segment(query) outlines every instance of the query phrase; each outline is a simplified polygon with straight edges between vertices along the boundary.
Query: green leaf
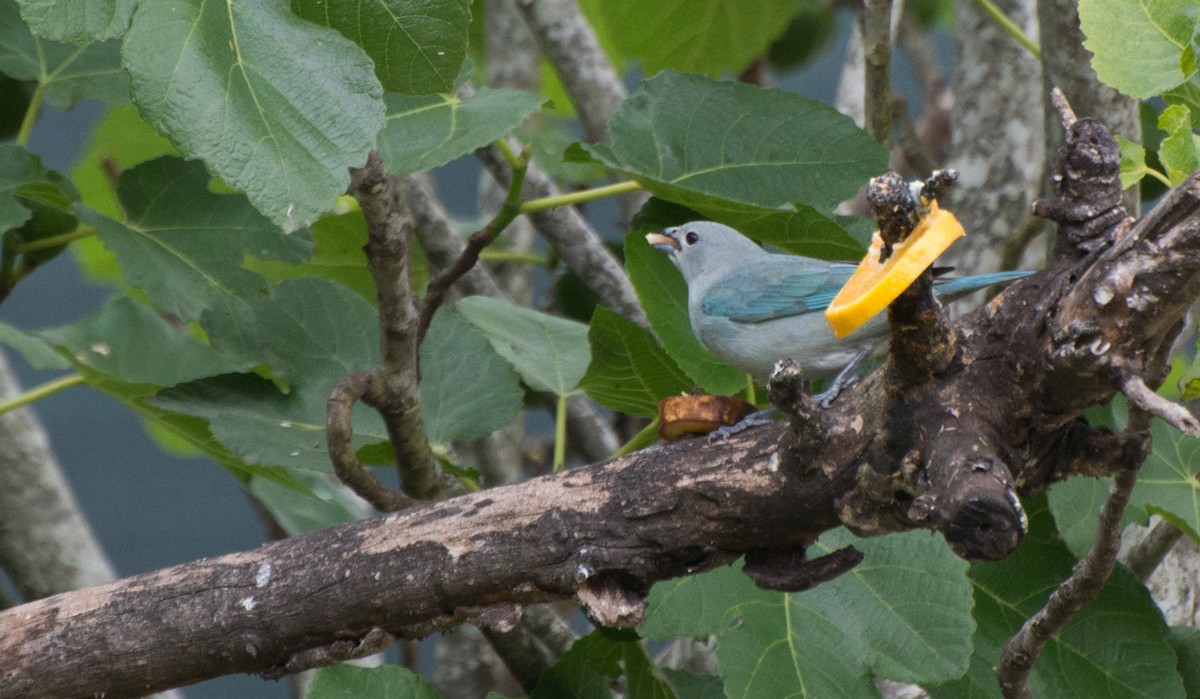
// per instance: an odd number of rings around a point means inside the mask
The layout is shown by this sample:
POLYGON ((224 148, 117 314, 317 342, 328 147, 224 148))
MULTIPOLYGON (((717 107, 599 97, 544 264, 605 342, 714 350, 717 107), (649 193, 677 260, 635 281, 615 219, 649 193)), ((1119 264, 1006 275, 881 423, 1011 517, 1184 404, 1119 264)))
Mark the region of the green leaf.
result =
POLYGON ((201 163, 183 161, 173 157, 161 157, 123 173, 118 192, 129 222, 118 222, 81 208, 80 219, 95 227, 104 245, 119 258, 129 283, 145 290, 159 307, 188 321, 197 319, 205 309, 215 306, 239 307, 266 287, 264 278, 243 268, 245 255, 296 262, 308 258, 312 245, 307 235, 285 235, 251 207, 242 195, 212 193, 208 188, 209 177, 201 163))
MULTIPOLYGON (((118 200, 115 174, 156 157, 176 153, 169 141, 143 120, 131 104, 108 110, 89 134, 87 152, 79 159, 70 176, 78 189, 82 203, 89 208, 114 220, 125 220, 125 214, 118 200)), ((75 242, 70 248, 83 270, 94 280, 115 283, 123 282, 123 276, 115 256, 106 250, 98 238, 93 236, 75 242)))
POLYGON ((152 309, 129 298, 119 298, 107 303, 88 318, 75 324, 39 333, 45 340, 63 349, 77 364, 126 382, 170 386, 205 377, 247 369, 247 364, 233 361, 210 346, 195 339, 186 329, 174 326, 152 309))
POLYGON ((291 0, 291 7, 297 15, 316 24, 334 28, 363 48, 374 61, 376 75, 386 90, 411 94, 423 94, 451 89, 466 56, 471 13, 469 0, 291 0))
POLYGON ((506 302, 481 296, 473 296, 459 300, 457 307, 460 313, 485 336, 499 354, 506 358, 528 386, 535 390, 552 392, 561 396, 573 392, 586 371, 590 358, 586 325, 514 305, 506 302))
POLYGON ((1200 439, 1188 436, 1157 420, 1151 424, 1152 451, 1140 470, 1138 481, 1130 500, 1130 510, 1144 514, 1159 514, 1181 529, 1195 540, 1200 541, 1200 484, 1196 477, 1200 470, 1200 439))
POLYGON ((760 590, 734 569, 722 569, 681 581, 657 584, 652 590, 643 634, 649 636, 718 634, 718 657, 728 696, 875 696, 870 675, 921 683, 956 678, 967 668, 970 651, 972 593, 965 576, 966 564, 949 552, 943 541, 922 532, 909 532, 880 539, 856 540, 846 532, 827 533, 811 553, 816 556, 852 542, 864 552, 865 562, 841 577, 804 593, 788 595, 760 590))
POLYGON ((720 677, 715 675, 698 675, 687 671, 668 668, 660 668, 660 671, 674 688, 677 696, 687 699, 725 699, 725 695, 722 681, 720 677))
MULTIPOLYGON (((1183 686, 1176 669, 1176 658, 1168 643, 1168 630, 1148 591, 1130 574, 1119 566, 1096 600, 1081 608, 1060 632, 1051 637, 1030 675, 1033 697, 1152 697, 1164 699, 1183 696, 1183 686)), ((1000 697, 994 673, 1003 644, 1043 604, 1057 585, 1069 575, 1076 561, 1057 537, 1044 497, 1025 502, 1030 519, 1029 531, 1018 550, 1002 562, 973 564, 969 573, 975 589, 975 618, 978 625, 974 640, 974 653, 968 675, 954 682, 926 687, 933 698, 1000 697)))
POLYGON ((1112 478, 1096 478, 1076 476, 1057 484, 1047 492, 1048 503, 1056 524, 1064 543, 1072 554, 1078 557, 1086 555, 1094 542, 1100 508, 1107 499, 1112 482, 1112 478))
POLYGON ((439 443, 480 438, 509 423, 521 409, 524 393, 512 368, 492 347, 488 340, 451 307, 444 306, 435 313, 420 348, 420 364, 421 370, 420 397, 426 432, 430 440, 439 443))
MULTIPOLYGON (((252 374, 232 374, 197 381, 163 391, 148 401, 154 407, 206 420, 213 436, 239 459, 250 465, 273 466, 324 472, 332 471, 327 448, 325 406, 314 390, 284 394, 271 382, 252 374)), ((386 432, 377 414, 365 407, 355 409, 353 443, 357 449, 387 440, 386 432)))
POLYGON ((199 0, 159 0, 139 4, 123 46, 123 62, 130 75, 131 94, 148 122, 171 139, 185 157, 202 159, 226 183, 246 193, 253 205, 288 232, 306 226, 330 208, 349 183, 349 167, 362 166, 383 124, 382 90, 374 75, 372 63, 362 50, 333 30, 303 21, 278 2, 218 3, 199 0))
POLYGON ((112 41, 92 43, 81 46, 42 39, 34 35, 20 16, 16 0, 0 0, 0 72, 20 80, 36 81, 45 101, 58 108, 68 109, 84 99, 98 98, 113 103, 122 103, 128 99, 128 81, 119 64, 120 42, 112 41))
MULTIPOLYGON (((214 436, 246 462, 319 470, 330 470, 325 435, 327 400, 334 385, 349 373, 374 367, 380 361, 376 310, 358 295, 338 285, 313 277, 282 282, 272 289, 273 297, 258 296, 248 305, 245 319, 207 313, 203 320, 215 347, 225 343, 252 348, 273 370, 276 377, 289 383, 290 393, 283 394, 273 383, 253 375, 233 375, 198 381, 159 394, 152 402, 155 406, 208 419, 214 436)), ((388 440, 379 414, 365 406, 357 406, 353 414, 354 443, 357 449, 388 440)))
POLYGON ((33 203, 31 197, 39 186, 50 184, 49 173, 43 166, 40 158, 23 147, 11 144, 0 144, 0 232, 7 231, 22 225, 32 218, 33 203))
POLYGON ((792 17, 805 4, 802 0, 664 0, 648 5, 638 0, 593 0, 584 4, 588 17, 604 25, 606 35, 619 53, 637 59, 648 76, 666 69, 703 73, 715 77, 725 73, 743 71, 757 57, 765 53, 770 43, 784 31, 792 17))
POLYGON ((334 281, 356 292, 369 302, 375 303, 375 289, 364 250, 367 240, 366 225, 361 210, 356 209, 342 213, 337 212, 322 217, 311 226, 313 241, 313 253, 310 259, 297 265, 278 260, 262 260, 251 257, 246 259, 245 268, 260 274, 275 285, 285 280, 310 276, 334 281))
POLYGON ((35 35, 56 41, 81 43, 114 38, 124 34, 137 0, 18 0, 21 6, 21 14, 35 35))
POLYGON ((916 531, 893 534, 885 538, 858 540, 843 529, 825 534, 811 551, 813 557, 852 544, 864 552, 864 561, 846 574, 803 594, 808 605, 822 610, 839 620, 842 632, 865 643, 875 654, 870 667, 876 676, 912 683, 924 684, 960 677, 967 668, 970 656, 970 639, 974 630, 972 589, 966 578, 967 563, 953 554, 940 537, 916 531))
POLYGON ((1180 84, 1188 77, 1181 69, 1184 50, 1190 45, 1197 16, 1197 4, 1191 0, 1079 0, 1080 27, 1086 37, 1084 45, 1093 54, 1092 67, 1103 82, 1134 98, 1150 98, 1180 84))
POLYGON ((387 108, 386 124, 379 136, 379 149, 387 170, 396 174, 409 174, 437 167, 499 139, 520 125, 527 117, 540 109, 545 99, 528 93, 513 90, 481 87, 474 95, 464 100, 451 93, 415 96, 389 94, 384 97, 387 108))
POLYGON ((598 628, 575 642, 543 676, 531 695, 531 699, 609 699, 612 695, 610 681, 624 674, 627 680, 627 696, 631 699, 673 699, 675 694, 657 674, 637 636, 631 632, 611 629, 598 628))
POLYGON ((719 395, 731 395, 745 388, 748 381, 747 376, 722 361, 702 346, 693 333, 687 312, 687 289, 682 277, 665 255, 651 247, 640 232, 634 231, 627 236, 625 243, 625 258, 626 268, 640 303, 666 351, 682 371, 706 392, 719 395))
POLYGON ((655 340, 652 334, 603 307, 596 307, 589 329, 592 360, 581 382, 581 388, 592 398, 606 407, 633 415, 652 417, 657 414, 658 402, 665 397, 688 391, 692 384, 655 340))
POLYGON ((1186 697, 1200 697, 1200 629, 1183 626, 1171 626, 1170 631, 1170 643, 1178 658, 1178 671, 1184 683, 1186 697))
POLYGON ((38 336, 25 333, 10 325, 0 322, 0 346, 8 347, 19 353, 32 368, 44 370, 65 370, 71 368, 71 364, 57 352, 44 340, 38 336))
POLYGON ((428 682, 406 668, 394 665, 383 665, 378 667, 366 668, 348 664, 339 664, 317 670, 309 686, 307 699, 439 699, 439 695, 428 682))
POLYGON ((776 208, 800 204, 824 211, 853 196, 867 180, 887 167, 887 152, 847 118, 828 105, 782 91, 708 79, 701 76, 666 72, 644 81, 609 123, 612 145, 585 146, 601 162, 638 180, 652 194, 705 213, 721 208, 723 200, 765 208, 776 208))
POLYGON ((1117 134, 1116 139, 1119 146, 1121 155, 1120 172, 1120 178, 1122 189, 1126 189, 1137 184, 1151 172, 1145 161, 1145 150, 1141 145, 1117 134))
POLYGON ((295 470, 291 475, 308 487, 308 493, 262 476, 251 476, 248 489, 270 513, 288 535, 293 536, 361 519, 367 509, 343 486, 334 484, 328 475, 295 470))
POLYGON ((1169 105, 1159 117, 1158 127, 1168 134, 1162 141, 1159 151, 1159 157, 1173 185, 1178 184, 1200 166, 1200 156, 1192 127, 1190 111, 1186 105, 1169 105))

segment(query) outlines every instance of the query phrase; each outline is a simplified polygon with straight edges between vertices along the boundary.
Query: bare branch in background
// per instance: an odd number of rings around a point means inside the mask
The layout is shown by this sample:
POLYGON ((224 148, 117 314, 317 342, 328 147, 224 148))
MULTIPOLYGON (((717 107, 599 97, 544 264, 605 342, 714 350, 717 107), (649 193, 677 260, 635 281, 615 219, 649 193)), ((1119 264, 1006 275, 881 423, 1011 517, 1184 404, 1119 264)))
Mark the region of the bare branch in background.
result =
MULTIPOLYGON (((571 206, 543 210, 529 215, 538 231, 558 253, 571 270, 595 293, 601 304, 642 327, 649 327, 647 321, 624 269, 586 220, 571 206)), ((524 189, 526 199, 551 197, 561 194, 547 174, 531 162, 526 173, 524 189)), ((513 174, 505 158, 494 145, 477 150, 477 155, 494 178, 506 186, 513 174)))
MULTIPOLYGON (((1023 228, 1032 204, 1042 190, 1045 165, 1044 147, 1043 94, 1039 61, 983 11, 975 0, 958 0, 955 4, 955 35, 971 38, 957 43, 949 166, 959 170, 959 185, 946 197, 945 205, 952 209, 970 235, 950 248, 944 260, 965 272, 982 272, 997 269, 1005 242, 1023 228)), ((1033 0, 998 0, 995 4, 1030 36, 1038 37, 1033 0)), ((1043 255, 1030 253, 1019 266, 1039 266, 1043 255)))
POLYGON ((892 142, 891 55, 891 41, 893 18, 893 0, 866 0, 860 18, 863 41, 865 66, 864 83, 864 128, 875 140, 886 148, 890 148, 892 142))

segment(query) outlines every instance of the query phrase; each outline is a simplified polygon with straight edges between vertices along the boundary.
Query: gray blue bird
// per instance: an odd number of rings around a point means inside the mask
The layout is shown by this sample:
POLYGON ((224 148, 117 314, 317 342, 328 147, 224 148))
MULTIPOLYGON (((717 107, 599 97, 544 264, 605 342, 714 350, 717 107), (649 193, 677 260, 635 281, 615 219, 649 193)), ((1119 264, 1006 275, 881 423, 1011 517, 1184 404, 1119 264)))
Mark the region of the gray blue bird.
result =
MULTIPOLYGON (((796 255, 771 253, 730 227, 715 222, 697 221, 646 235, 647 242, 666 253, 681 272, 688 288, 688 307, 691 326, 698 340, 711 351, 764 386, 779 359, 794 358, 808 379, 827 378, 842 372, 843 379, 862 358, 884 352, 888 334, 885 316, 881 313, 844 339, 836 340, 822 313, 855 270, 856 264, 830 262, 796 255)), ((1012 281, 1031 273, 1026 270, 935 280, 934 292, 945 301, 996 284, 1012 281)))

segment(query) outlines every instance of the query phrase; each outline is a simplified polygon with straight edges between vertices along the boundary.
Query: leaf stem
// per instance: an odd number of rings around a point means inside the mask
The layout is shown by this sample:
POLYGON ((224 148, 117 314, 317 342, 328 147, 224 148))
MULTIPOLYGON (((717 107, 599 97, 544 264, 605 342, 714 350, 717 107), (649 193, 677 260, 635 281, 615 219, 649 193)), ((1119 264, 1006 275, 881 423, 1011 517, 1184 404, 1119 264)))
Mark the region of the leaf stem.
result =
POLYGON ((657 439, 657 432, 660 422, 658 417, 656 416, 653 421, 635 435, 628 441, 614 452, 612 453, 611 458, 616 458, 631 453, 651 444, 657 439))
POLYGON ((555 429, 555 437, 553 457, 553 472, 557 473, 562 470, 565 464, 567 421, 567 406, 568 394, 560 394, 557 398, 555 429))
POLYGON ((96 235, 96 229, 90 226, 81 226, 70 232, 30 241, 14 246, 15 253, 22 254, 57 247, 68 244, 77 240, 84 239, 96 235))
POLYGON ((527 253, 497 250, 483 250, 479 256, 480 260, 489 262, 510 263, 525 263, 538 266, 545 268, 549 268, 553 266, 551 262, 547 257, 533 253, 527 253))
POLYGON ((585 190, 535 199, 522 203, 519 210, 523 214, 533 213, 563 206, 567 206, 625 193, 642 189, 641 185, 633 180, 625 181, 585 190))
POLYGON ((43 95, 40 82, 32 94, 21 125, 16 137, 16 144, 22 146, 26 146, 34 125, 40 112, 43 95))
POLYGON ((1147 167, 1146 170, 1148 174, 1156 179, 1169 188, 1173 188, 1175 185, 1165 174, 1153 168, 1147 167))
POLYGON ((1010 18, 991 0, 975 0, 976 4, 1002 29, 1012 37, 1015 41, 1029 52, 1035 59, 1041 59, 1040 47, 1026 35, 1022 29, 1010 18))
POLYGON ((66 389, 84 383, 84 377, 77 373, 61 377, 32 388, 6 401, 0 402, 0 415, 22 407, 66 389))
POLYGON ((524 168, 521 157, 518 156, 510 146, 506 139, 501 138, 492 143, 500 152, 511 168, 515 170, 519 167, 524 168))

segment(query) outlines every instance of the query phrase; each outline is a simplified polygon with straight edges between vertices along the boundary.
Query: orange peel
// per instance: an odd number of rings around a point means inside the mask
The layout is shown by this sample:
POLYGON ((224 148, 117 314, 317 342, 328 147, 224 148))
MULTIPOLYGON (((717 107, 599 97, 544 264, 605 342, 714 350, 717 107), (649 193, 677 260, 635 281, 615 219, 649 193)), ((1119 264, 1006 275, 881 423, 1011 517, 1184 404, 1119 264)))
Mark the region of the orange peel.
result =
POLYGON ((940 210, 935 202, 931 202, 929 211, 905 240, 893 246, 893 252, 886 262, 879 263, 880 252, 883 242, 879 232, 875 232, 868 253, 825 311, 826 319, 835 336, 840 340, 853 332, 885 308, 919 277, 950 244, 966 233, 961 224, 950 211, 940 210))

